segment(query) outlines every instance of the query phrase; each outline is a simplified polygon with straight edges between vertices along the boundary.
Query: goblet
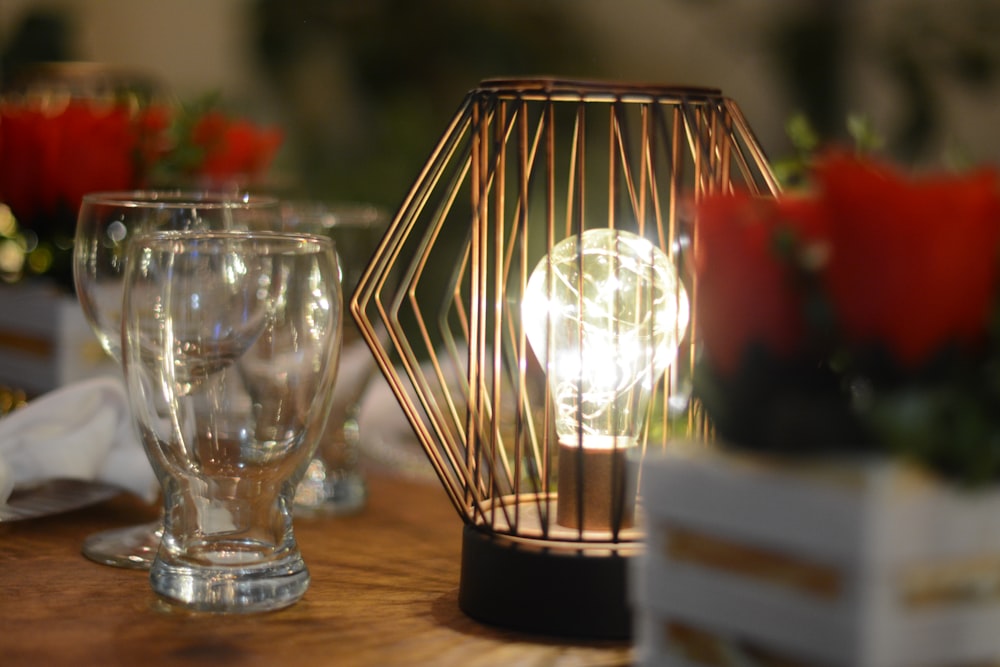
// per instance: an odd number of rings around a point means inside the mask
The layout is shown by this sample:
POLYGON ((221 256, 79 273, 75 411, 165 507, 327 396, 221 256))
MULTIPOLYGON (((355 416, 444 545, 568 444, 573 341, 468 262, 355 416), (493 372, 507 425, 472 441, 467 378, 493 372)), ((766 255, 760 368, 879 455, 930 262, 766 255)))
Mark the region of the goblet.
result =
MULTIPOLYGON (((79 210, 74 244, 73 267, 75 287, 82 310, 106 353, 120 363, 121 308, 126 245, 135 234, 145 230, 254 229, 280 226, 279 200, 269 197, 199 192, 136 191, 93 193, 85 196, 79 210)), ((105 531, 89 536, 84 542, 82 550, 85 556, 99 563, 136 569, 148 569, 160 541, 160 520, 155 522, 105 531)))
MULTIPOLYGON (((299 486, 295 499, 295 512, 300 515, 336 515, 353 513, 363 509, 367 499, 367 485, 360 461, 363 438, 359 423, 360 401, 377 369, 373 355, 351 318, 345 318, 342 351, 331 413, 315 454, 299 486)), ((286 201, 282 203, 283 226, 291 230, 319 234, 333 238, 340 262, 343 294, 348 297, 357 285, 387 227, 390 218, 379 206, 358 202, 323 203, 286 201)))
POLYGON ((294 539, 291 508, 297 484, 311 457, 331 404, 341 338, 342 302, 338 265, 332 241, 321 237, 273 232, 157 232, 135 238, 128 251, 122 321, 123 366, 131 404, 146 452, 164 492, 164 535, 150 571, 151 588, 166 602, 195 611, 246 612, 277 609, 295 603, 307 589, 310 576, 294 539))

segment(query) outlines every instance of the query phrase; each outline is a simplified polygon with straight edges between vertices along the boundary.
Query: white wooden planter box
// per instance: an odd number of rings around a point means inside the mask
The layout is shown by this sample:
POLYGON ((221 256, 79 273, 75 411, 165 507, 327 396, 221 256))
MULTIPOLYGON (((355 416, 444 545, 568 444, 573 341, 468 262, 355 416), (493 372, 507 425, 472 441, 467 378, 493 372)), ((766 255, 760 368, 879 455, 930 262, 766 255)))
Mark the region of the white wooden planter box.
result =
POLYGON ((97 375, 120 373, 117 364, 104 352, 86 321, 75 297, 48 284, 26 283, 0 286, 0 385, 21 389, 34 396, 74 381, 97 375))
POLYGON ((704 445, 684 444, 642 462, 641 490, 648 545, 631 570, 630 593, 634 607, 638 664, 692 667, 704 665, 813 665, 825 667, 966 667, 1000 663, 1000 491, 964 492, 921 476, 910 468, 890 461, 799 466, 713 451, 704 445))

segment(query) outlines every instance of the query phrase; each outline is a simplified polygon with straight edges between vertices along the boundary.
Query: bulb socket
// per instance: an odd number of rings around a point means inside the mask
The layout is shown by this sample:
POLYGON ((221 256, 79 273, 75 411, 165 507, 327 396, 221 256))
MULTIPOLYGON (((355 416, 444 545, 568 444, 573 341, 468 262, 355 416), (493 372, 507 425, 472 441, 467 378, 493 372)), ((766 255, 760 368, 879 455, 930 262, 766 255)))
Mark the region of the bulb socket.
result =
POLYGON ((572 529, 615 532, 632 527, 634 523, 636 479, 634 466, 629 465, 627 453, 635 444, 630 440, 618 438, 618 446, 590 447, 585 435, 582 448, 578 440, 560 440, 558 462, 558 498, 556 522, 561 526, 572 529))

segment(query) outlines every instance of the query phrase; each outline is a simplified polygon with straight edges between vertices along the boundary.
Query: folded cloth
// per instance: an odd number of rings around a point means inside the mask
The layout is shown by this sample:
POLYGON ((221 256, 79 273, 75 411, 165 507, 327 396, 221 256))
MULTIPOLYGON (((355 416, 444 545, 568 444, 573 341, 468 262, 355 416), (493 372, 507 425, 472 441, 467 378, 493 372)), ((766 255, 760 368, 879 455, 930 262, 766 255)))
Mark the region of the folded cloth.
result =
POLYGON ((0 420, 0 503, 4 503, 13 489, 53 478, 69 478, 100 481, 119 486, 151 502, 157 494, 158 484, 135 432, 123 381, 112 377, 99 377, 70 384, 41 396, 0 420))
MULTIPOLYGON (((403 411, 395 394, 386 380, 379 373, 367 387, 359 406, 358 425, 362 454, 371 465, 415 479, 435 479, 433 469, 419 441, 411 423, 403 411)), ((404 378, 404 385, 409 393, 413 394, 412 385, 404 378)))

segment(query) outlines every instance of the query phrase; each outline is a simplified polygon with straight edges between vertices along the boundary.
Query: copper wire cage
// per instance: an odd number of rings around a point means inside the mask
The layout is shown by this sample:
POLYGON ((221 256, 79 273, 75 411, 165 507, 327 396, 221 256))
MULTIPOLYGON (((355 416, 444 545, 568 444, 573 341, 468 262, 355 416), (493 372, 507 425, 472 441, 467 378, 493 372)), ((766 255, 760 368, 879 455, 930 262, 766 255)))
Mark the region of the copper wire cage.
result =
MULTIPOLYGON (((698 297, 691 279, 691 204, 706 193, 740 187, 766 196, 779 189, 762 151, 736 104, 714 89, 546 79, 488 80, 468 93, 397 214, 351 300, 351 310, 427 456, 464 523, 459 605, 467 615, 491 624, 554 635, 609 638, 630 636, 626 586, 627 562, 641 547, 643 533, 616 513, 606 526, 562 525, 556 520, 560 497, 581 515, 590 511, 585 477, 570 492, 560 478, 552 402, 541 365, 527 344, 519 308, 531 268, 565 238, 600 227, 631 231, 655 243, 673 261, 690 300, 698 297)), ((671 435, 699 435, 707 426, 696 402, 689 399, 698 323, 692 318, 674 360, 654 389, 638 452, 663 447, 671 435)))

